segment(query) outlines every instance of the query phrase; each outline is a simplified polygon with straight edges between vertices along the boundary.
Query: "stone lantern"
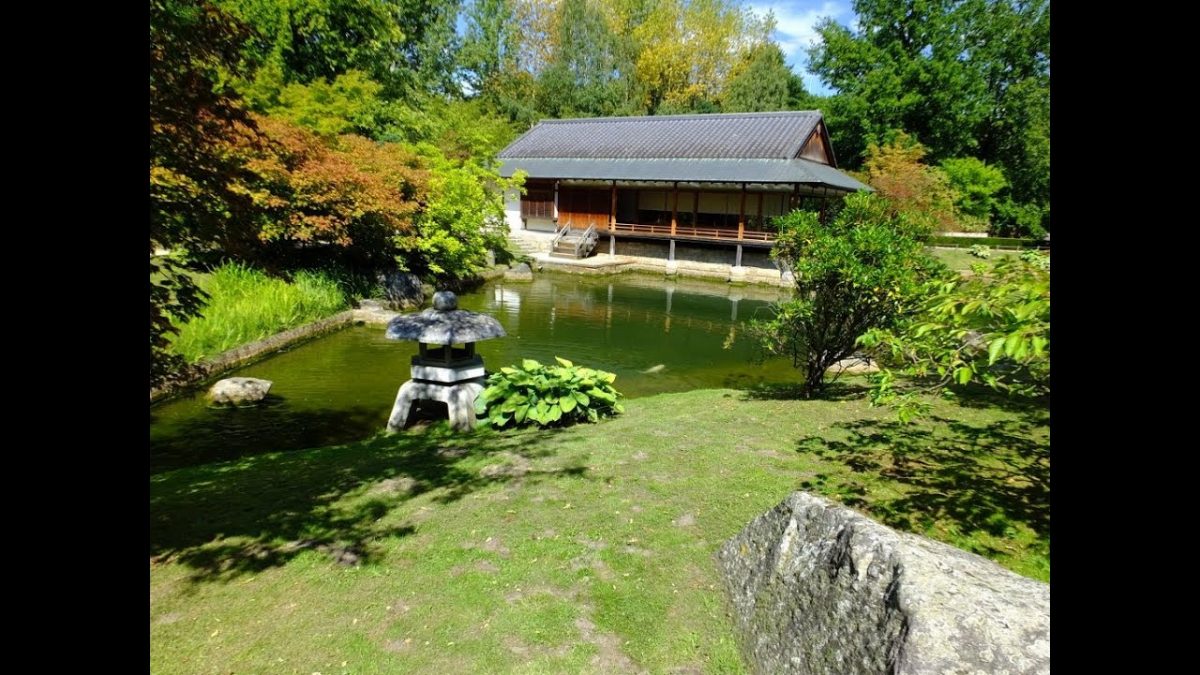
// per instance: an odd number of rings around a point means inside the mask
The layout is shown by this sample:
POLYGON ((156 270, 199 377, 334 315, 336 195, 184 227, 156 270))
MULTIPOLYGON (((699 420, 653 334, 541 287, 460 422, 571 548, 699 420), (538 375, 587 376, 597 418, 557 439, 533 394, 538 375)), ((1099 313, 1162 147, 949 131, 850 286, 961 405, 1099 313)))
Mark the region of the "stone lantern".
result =
POLYGON ((453 292, 441 291, 434 294, 433 308, 416 313, 400 315, 389 322, 385 335, 386 339, 418 341, 420 353, 411 358, 411 379, 400 387, 387 427, 391 431, 401 430, 405 426, 413 403, 419 400, 434 400, 446 403, 452 428, 470 431, 476 424, 475 399, 485 387, 485 372, 482 358, 475 353, 475 342, 507 335, 499 322, 490 316, 457 308, 457 297, 453 292))

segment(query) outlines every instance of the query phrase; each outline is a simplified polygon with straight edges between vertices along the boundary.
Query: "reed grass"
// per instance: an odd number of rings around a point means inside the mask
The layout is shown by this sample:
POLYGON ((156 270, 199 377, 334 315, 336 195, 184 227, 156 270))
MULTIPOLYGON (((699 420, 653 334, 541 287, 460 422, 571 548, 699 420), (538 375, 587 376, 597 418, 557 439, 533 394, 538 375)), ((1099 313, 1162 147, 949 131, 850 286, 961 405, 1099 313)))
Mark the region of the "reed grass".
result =
POLYGON ((294 274, 291 280, 270 277, 259 270, 239 264, 230 263, 218 268, 200 282, 210 297, 202 315, 184 323, 172 342, 172 349, 192 363, 244 344, 267 337, 278 332, 332 315, 348 306, 346 297, 339 285, 326 273, 301 271, 294 274))

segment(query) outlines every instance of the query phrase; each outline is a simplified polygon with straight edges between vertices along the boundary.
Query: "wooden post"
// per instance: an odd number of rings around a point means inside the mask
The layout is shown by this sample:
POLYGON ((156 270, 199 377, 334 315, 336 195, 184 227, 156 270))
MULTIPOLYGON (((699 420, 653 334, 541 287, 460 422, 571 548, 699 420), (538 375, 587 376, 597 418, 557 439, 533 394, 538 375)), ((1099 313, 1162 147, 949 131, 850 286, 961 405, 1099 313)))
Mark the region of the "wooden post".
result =
POLYGON ((789 211, 794 209, 799 199, 799 183, 794 184, 794 188, 793 193, 791 199, 791 208, 788 209, 789 211))
POLYGON ((823 189, 823 193, 821 198, 820 209, 820 213, 819 218, 820 222, 825 223, 826 219, 827 189, 823 189))
POLYGON ((675 240, 671 238, 669 246, 669 253, 668 262, 674 262, 675 258, 675 240))
POLYGON ((617 204, 617 189, 614 181, 613 180, 611 190, 611 200, 610 217, 609 228, 610 232, 615 230, 615 220, 617 204))
POLYGON ((735 267, 741 267, 742 263, 743 246, 739 243, 736 248, 735 267))
POLYGON ((678 193, 678 184, 676 181, 673 185, 673 200, 671 222, 671 234, 673 237, 676 233, 677 221, 678 193))
POLYGON ((612 234, 610 234, 609 239, 609 256, 615 256, 615 236, 612 234))
POLYGON ((691 223, 693 230, 693 234, 695 234, 695 228, 698 227, 698 216, 699 190, 698 188, 694 190, 693 197, 693 210, 691 223))
MULTIPOLYGON (((744 220, 746 196, 746 184, 742 182, 741 189, 738 225, 738 237, 739 241, 744 239, 745 224, 744 220)), ((739 262, 740 260, 740 244, 739 246, 739 262)))

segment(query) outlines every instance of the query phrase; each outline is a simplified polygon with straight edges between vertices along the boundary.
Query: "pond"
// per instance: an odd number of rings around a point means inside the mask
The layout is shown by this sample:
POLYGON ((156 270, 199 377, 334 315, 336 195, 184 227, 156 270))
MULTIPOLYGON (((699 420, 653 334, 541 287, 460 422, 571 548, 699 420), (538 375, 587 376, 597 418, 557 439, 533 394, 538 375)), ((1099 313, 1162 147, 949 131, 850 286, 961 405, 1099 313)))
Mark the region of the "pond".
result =
MULTIPOLYGON (((478 351, 491 371, 529 357, 548 364, 558 355, 579 364, 615 372, 617 389, 630 398, 705 388, 743 388, 763 382, 795 382, 798 376, 787 361, 775 360, 755 364, 750 343, 736 339, 728 350, 723 346, 748 318, 765 317, 770 301, 782 298, 787 290, 627 275, 601 278, 547 273, 538 275, 532 283, 490 282, 474 293, 460 295, 459 307, 491 314, 501 322, 509 336, 479 343, 478 351)), ((274 381, 268 402, 256 408, 217 409, 207 406, 203 390, 153 406, 150 421, 151 472, 256 454, 350 442, 367 438, 384 428, 399 386, 409 378, 409 360, 417 351, 416 343, 386 341, 382 325, 355 326, 303 344, 259 362, 224 375, 258 377, 274 381)))

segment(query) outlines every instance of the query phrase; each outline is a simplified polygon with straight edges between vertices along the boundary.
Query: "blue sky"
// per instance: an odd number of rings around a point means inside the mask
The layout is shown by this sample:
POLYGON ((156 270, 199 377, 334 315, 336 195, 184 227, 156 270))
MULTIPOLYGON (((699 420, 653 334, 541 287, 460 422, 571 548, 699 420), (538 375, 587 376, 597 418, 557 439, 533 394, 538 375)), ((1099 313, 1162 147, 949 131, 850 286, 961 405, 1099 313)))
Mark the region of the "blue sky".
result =
POLYGON ((749 0, 744 4, 761 16, 772 10, 777 20, 776 32, 773 37, 783 50, 788 63, 796 73, 802 77, 809 92, 821 95, 829 95, 833 91, 822 85, 818 78, 806 70, 807 56, 806 49, 818 39, 813 27, 821 18, 830 17, 840 24, 851 25, 854 16, 848 0, 749 0))

